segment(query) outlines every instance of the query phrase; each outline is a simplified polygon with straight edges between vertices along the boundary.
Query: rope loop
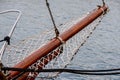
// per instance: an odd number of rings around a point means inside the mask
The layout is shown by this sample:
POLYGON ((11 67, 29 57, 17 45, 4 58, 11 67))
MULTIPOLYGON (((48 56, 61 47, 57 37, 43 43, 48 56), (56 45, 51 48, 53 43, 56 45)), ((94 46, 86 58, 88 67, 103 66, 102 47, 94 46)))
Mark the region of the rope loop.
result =
POLYGON ((58 36, 57 39, 63 44, 65 44, 65 42, 62 38, 58 36))
POLYGON ((100 8, 102 11, 104 16, 105 12, 106 13, 102 7, 100 8))

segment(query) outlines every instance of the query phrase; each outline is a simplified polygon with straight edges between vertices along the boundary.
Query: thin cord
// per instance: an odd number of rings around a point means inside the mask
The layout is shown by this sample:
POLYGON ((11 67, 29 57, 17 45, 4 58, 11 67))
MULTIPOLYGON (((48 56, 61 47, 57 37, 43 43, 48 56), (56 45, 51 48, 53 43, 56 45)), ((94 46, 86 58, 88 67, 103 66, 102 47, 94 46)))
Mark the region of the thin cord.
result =
POLYGON ((46 5, 48 9, 52 22, 55 30, 56 37, 60 36, 59 35, 59 32, 56 26, 55 21, 52 14, 48 1, 49 0, 44 0, 46 1, 46 5))
POLYGON ((102 0, 103 6, 105 5, 105 1, 103 0, 102 0))

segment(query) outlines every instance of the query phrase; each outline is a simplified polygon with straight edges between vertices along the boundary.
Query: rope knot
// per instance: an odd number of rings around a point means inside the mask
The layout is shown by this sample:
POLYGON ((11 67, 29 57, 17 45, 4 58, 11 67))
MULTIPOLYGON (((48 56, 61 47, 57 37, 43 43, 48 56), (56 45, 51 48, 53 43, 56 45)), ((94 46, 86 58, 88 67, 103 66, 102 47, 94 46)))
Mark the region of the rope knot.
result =
POLYGON ((9 46, 10 44, 10 38, 11 37, 7 36, 6 37, 5 36, 3 40, 0 40, 0 42, 6 41, 8 44, 9 46))

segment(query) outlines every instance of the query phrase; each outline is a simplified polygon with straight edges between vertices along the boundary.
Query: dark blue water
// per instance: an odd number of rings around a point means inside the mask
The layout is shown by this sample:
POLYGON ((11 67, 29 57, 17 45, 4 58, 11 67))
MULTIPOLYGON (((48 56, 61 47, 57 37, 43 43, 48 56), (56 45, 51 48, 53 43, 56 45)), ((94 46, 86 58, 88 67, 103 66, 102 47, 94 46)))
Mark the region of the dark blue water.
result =
MULTIPOLYGON (((103 19, 101 23, 93 33, 84 46, 80 48, 79 52, 75 56, 73 60, 69 66, 68 67, 68 68, 79 69, 100 69, 119 68, 120 66, 120 40, 120 17, 119 19, 120 11, 120 1, 118 0, 106 0, 106 2, 108 5, 110 10, 107 14, 103 19)), ((0 0, 0 11, 11 9, 17 9, 22 11, 22 16, 17 26, 17 28, 13 36, 12 41, 16 42, 26 38, 27 37, 37 34, 50 29, 53 28, 49 16, 44 0, 19 0, 21 1, 15 0, 0 0)), ((53 0, 49 0, 50 4, 51 4, 51 8, 53 12, 55 20, 57 25, 63 24, 70 21, 72 19, 84 14, 89 11, 94 10, 92 9, 96 8, 96 5, 101 4, 101 0, 53 0)), ((56 80, 118 80, 120 79, 119 75, 117 76, 96 76, 78 75, 74 74, 62 73, 58 79, 56 80)), ((14 13, 10 13, 12 14, 8 14, 0 15, 0 39, 1 39, 8 34, 11 27, 13 23, 16 18, 14 17, 18 16, 14 13)), ((3 44, 1 43, 0 43, 1 46, 3 44)))

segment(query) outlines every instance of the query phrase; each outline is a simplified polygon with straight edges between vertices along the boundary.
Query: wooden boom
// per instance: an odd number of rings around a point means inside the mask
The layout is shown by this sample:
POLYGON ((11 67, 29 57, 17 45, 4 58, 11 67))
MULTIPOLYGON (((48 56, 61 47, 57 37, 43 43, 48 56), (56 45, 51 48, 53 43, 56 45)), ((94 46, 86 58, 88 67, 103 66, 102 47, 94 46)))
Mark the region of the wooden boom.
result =
MULTIPOLYGON (((23 60, 14 66, 16 68, 25 68, 23 69, 27 68, 33 64, 38 60, 40 59, 55 49, 62 44, 63 40, 64 42, 66 41, 76 34, 88 25, 94 21, 94 20, 107 11, 107 7, 108 6, 104 5, 103 6, 98 8, 92 12, 87 16, 77 23, 75 25, 71 26, 72 27, 61 34, 60 35, 58 38, 54 38, 51 40, 45 45, 38 49, 29 56, 27 57, 23 60)), ((20 72, 14 71, 10 71, 10 75, 6 78, 10 79, 18 75, 20 72)))

